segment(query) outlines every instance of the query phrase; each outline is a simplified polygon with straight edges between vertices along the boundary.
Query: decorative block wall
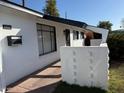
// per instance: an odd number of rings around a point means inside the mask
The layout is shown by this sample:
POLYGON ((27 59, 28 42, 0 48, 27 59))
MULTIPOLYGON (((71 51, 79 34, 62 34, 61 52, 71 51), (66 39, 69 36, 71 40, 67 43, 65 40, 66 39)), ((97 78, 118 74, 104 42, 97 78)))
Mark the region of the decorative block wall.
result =
POLYGON ((60 54, 61 54, 62 70, 62 77, 63 81, 65 81, 70 84, 76 84, 82 86, 94 87, 98 87, 106 90, 108 85, 107 83, 108 81, 108 70, 109 66, 108 61, 109 61, 108 52, 109 54, 108 47, 106 46, 92 46, 86 47, 86 46, 84 47, 61 47, 60 54))

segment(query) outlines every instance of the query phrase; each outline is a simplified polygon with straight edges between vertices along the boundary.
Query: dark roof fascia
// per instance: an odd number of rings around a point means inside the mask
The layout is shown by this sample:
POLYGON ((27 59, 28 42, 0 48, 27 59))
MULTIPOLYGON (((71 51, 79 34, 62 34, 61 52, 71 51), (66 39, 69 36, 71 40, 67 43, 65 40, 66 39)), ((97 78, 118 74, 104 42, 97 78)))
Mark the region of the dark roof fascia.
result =
POLYGON ((73 20, 61 18, 60 17, 56 17, 48 15, 44 15, 43 18, 49 20, 62 23, 70 25, 75 26, 82 28, 86 28, 87 26, 87 24, 83 22, 73 20))
POLYGON ((78 21, 67 19, 62 18, 58 17, 51 16, 49 15, 45 15, 42 13, 34 10, 30 8, 25 7, 21 5, 15 3, 7 0, 0 0, 1 1, 14 5, 22 8, 36 13, 42 15, 44 19, 50 20, 53 21, 62 23, 70 25, 75 26, 82 28, 86 28, 86 26, 88 26, 86 23, 78 21))
POLYGON ((45 15, 42 13, 37 11, 30 8, 26 7, 23 6, 10 1, 6 0, 0 0, 0 1, 8 3, 22 8, 33 12, 37 13, 41 15, 45 15))

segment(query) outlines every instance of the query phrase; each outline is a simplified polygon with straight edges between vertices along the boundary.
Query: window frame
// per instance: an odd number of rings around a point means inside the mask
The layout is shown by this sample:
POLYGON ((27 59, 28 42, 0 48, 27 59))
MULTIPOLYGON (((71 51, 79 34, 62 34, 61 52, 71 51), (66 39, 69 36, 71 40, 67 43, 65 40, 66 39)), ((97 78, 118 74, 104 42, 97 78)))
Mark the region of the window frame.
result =
POLYGON ((73 30, 73 40, 79 40, 79 31, 73 30), (75 37, 76 37, 76 38, 75 39, 75 37))
POLYGON ((80 39, 84 39, 84 32, 80 32, 80 39))
MULTIPOLYGON (((55 26, 45 25, 47 24, 36 23, 37 33, 37 38, 38 36, 38 32, 39 30, 42 36, 41 40, 42 40, 41 44, 42 42, 42 49, 43 53, 40 53, 40 50, 39 52, 39 56, 45 55, 53 52, 56 52, 57 50, 56 36, 56 30, 55 26), (50 34, 50 43, 51 51, 48 52, 44 52, 45 48, 44 47, 44 43, 43 32, 49 32, 50 34), (51 27, 55 30, 52 31, 44 30, 43 31, 41 26, 41 30, 38 29, 38 25, 45 26, 47 26, 51 28, 51 27), (52 37, 51 33, 55 34, 54 35, 54 44, 55 48, 56 49, 52 50, 52 37)), ((38 48, 39 46, 39 40, 38 42, 38 48)), ((39 48, 37 49, 39 50, 39 48)))
POLYGON ((102 34, 100 33, 93 32, 93 33, 94 38, 92 39, 102 39, 102 34))

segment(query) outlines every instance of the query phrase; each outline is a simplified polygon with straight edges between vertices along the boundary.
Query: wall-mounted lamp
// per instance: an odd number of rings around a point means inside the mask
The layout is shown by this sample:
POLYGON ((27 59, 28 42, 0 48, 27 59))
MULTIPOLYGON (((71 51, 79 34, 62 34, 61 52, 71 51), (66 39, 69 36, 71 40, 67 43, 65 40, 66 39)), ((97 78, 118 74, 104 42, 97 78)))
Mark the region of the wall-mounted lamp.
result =
POLYGON ((22 44, 22 36, 7 36, 8 46, 10 46, 22 44))

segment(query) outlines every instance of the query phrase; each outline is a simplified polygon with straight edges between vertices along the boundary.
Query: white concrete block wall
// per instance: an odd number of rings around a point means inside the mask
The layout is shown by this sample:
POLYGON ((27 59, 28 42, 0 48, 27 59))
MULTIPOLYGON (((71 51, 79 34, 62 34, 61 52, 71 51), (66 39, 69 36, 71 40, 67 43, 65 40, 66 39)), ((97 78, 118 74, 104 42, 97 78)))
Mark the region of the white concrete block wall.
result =
POLYGON ((81 86, 87 86, 92 87, 90 86, 99 87, 106 90, 107 89, 108 73, 108 48, 104 46, 98 47, 100 46, 95 47, 97 46, 92 47, 94 46, 85 47, 85 46, 83 47, 61 47, 61 52, 60 50, 61 55, 62 69, 62 77, 63 81, 65 81, 70 84, 77 84, 81 86))

